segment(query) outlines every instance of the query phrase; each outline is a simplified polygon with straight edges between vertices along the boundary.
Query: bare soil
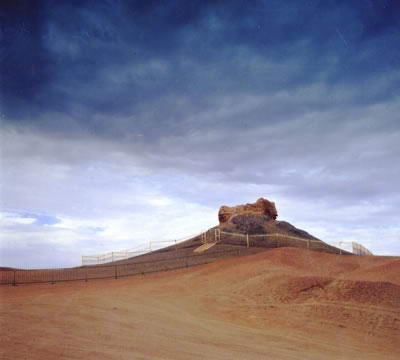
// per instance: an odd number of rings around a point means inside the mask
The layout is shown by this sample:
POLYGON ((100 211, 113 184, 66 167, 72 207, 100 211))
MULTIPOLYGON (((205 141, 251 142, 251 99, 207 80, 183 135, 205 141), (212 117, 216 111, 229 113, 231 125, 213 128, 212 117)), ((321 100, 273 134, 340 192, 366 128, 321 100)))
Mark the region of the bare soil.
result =
POLYGON ((400 359, 400 257, 343 256, 292 248, 275 248, 252 255, 219 260, 215 262, 181 270, 128 277, 116 280, 99 280, 50 284, 11 286, 0 286, 0 359, 257 359, 400 359))

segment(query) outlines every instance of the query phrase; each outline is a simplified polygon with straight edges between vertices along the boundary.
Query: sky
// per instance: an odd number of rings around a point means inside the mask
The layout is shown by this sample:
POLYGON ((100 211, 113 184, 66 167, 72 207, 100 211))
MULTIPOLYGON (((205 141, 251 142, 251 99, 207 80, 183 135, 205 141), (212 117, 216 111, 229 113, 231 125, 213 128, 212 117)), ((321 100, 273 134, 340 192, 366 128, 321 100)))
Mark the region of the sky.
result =
POLYGON ((138 247, 149 241, 177 239, 200 232, 218 223, 219 206, 247 203, 263 197, 276 202, 279 220, 285 220, 327 242, 357 241, 378 255, 400 255, 400 161, 400 3, 396 0, 181 1, 67 0, 52 1, 6 0, 1 2, 0 107, 1 152, 0 175, 0 222, 1 226, 0 265, 30 268, 80 265, 80 256, 138 247))

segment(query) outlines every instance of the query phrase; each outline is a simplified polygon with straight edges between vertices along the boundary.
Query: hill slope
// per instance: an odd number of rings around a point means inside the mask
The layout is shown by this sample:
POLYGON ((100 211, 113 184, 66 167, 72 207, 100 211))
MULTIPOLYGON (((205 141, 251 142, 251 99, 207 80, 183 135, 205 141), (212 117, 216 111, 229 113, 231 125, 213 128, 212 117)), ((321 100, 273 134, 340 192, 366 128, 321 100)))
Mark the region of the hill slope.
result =
POLYGON ((269 249, 253 255, 220 260, 213 263, 176 271, 121 279, 11 287, 0 287, 1 319, 0 358, 9 359, 133 359, 351 359, 397 359, 400 355, 398 340, 400 329, 400 258, 342 256, 289 248, 269 249))

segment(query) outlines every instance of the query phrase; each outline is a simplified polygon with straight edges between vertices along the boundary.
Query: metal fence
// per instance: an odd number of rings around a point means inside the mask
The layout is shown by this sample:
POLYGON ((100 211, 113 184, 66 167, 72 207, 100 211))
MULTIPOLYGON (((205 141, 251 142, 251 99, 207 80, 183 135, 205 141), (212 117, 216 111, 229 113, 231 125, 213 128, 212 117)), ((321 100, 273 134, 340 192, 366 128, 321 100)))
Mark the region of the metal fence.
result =
POLYGON ((100 254, 90 255, 82 255, 81 258, 82 265, 90 265, 103 264, 116 261, 127 259, 135 256, 139 256, 159 249, 163 247, 171 245, 175 245, 186 240, 199 236, 201 234, 194 234, 183 238, 171 240, 157 241, 149 241, 145 243, 139 245, 135 248, 123 250, 109 252, 100 254))
POLYGON ((14 285, 32 283, 57 282, 66 281, 117 278, 133 275, 172 270, 208 263, 221 258, 249 254, 262 251, 266 248, 291 247, 305 248, 312 250, 336 254, 351 254, 351 253, 318 240, 298 237, 281 233, 269 234, 244 234, 222 231, 217 228, 213 228, 193 238, 191 242, 176 243, 172 246, 153 251, 148 255, 152 258, 146 261, 147 254, 120 261, 116 264, 106 264, 88 265, 72 268, 33 270, 12 269, 0 271, 0 284, 9 284, 14 285), (204 247, 205 244, 213 245, 204 247), (219 246, 212 246, 218 244, 219 246))
POLYGON ((368 256, 373 255, 373 253, 367 249, 367 248, 360 244, 356 242, 352 241, 341 241, 333 244, 335 246, 341 249, 346 250, 354 254, 355 255, 364 256, 368 256))
POLYGON ((215 235, 216 238, 223 239, 223 243, 227 243, 241 245, 246 245, 247 248, 252 247, 263 247, 267 248, 286 247, 306 248, 310 250, 319 251, 336 254, 350 254, 350 252, 332 246, 319 240, 288 235, 283 233, 263 234, 244 234, 215 230, 220 233, 215 235))
MULTIPOLYGON (((88 265, 103 264, 116 261, 127 259, 135 256, 139 256, 156 250, 161 247, 154 247, 150 241, 149 243, 149 248, 142 250, 137 250, 133 249, 116 251, 109 252, 101 254, 93 255, 82 255, 81 260, 83 265, 88 265)), ((177 242, 166 241, 161 242, 157 242, 157 244, 162 243, 166 246, 175 244, 177 242)))
POLYGON ((116 264, 93 266, 85 266, 72 268, 34 270, 24 270, 16 269, 0 271, 0 284, 7 285, 5 284, 13 285, 35 283, 50 283, 79 280, 86 281, 96 279, 116 279, 127 276, 179 269, 207 263, 226 257, 238 256, 242 254, 249 254, 254 252, 243 249, 231 249, 229 250, 215 251, 211 254, 207 253, 181 256, 182 257, 172 256, 151 261, 138 261, 131 263, 116 264))

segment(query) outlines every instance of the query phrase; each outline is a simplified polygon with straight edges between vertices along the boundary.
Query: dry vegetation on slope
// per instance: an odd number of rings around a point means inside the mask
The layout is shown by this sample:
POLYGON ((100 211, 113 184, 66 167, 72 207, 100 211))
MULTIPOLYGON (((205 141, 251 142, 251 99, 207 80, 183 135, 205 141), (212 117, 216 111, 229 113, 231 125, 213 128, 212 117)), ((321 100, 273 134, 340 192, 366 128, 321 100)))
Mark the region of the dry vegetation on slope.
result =
POLYGON ((400 355, 399 337, 400 331, 400 258, 343 256, 290 248, 278 248, 247 256, 222 260, 193 268, 116 280, 104 280, 85 282, 1 287, 1 359, 244 359, 397 359, 400 355))

